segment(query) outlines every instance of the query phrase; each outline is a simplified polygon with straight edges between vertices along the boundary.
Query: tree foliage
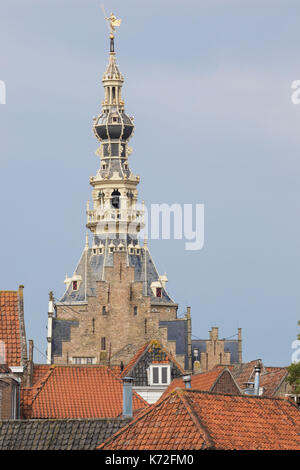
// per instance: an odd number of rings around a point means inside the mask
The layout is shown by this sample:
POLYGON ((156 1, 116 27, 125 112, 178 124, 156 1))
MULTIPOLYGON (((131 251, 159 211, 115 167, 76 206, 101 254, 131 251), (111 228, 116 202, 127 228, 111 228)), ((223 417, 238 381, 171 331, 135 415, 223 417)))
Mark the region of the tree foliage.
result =
MULTIPOLYGON (((298 363, 293 363, 287 368, 288 372, 287 380, 289 384, 293 386, 294 393, 299 394, 300 394, 300 362, 296 362, 298 363)), ((300 339, 300 335, 299 333, 297 337, 299 341, 300 339)), ((299 327, 300 325, 300 320, 298 323, 299 327)))

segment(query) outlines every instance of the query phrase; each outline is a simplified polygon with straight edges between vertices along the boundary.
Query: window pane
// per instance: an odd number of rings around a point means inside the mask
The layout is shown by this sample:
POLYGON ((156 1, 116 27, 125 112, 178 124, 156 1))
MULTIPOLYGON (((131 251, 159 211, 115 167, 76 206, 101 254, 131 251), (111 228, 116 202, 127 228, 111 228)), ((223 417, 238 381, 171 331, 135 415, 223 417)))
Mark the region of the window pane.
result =
POLYGON ((166 367, 162 367, 162 384, 167 384, 168 382, 168 368, 166 367))
POLYGON ((152 368, 153 382, 154 384, 158 384, 159 382, 159 371, 158 367, 154 367, 152 368))

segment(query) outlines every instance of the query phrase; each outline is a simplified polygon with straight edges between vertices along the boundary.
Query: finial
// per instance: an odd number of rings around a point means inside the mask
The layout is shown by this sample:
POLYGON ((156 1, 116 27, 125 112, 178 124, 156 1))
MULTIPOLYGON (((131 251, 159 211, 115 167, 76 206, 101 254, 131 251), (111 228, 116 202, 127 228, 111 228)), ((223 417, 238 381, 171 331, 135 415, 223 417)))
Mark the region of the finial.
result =
POLYGON ((102 3, 101 7, 103 11, 104 17, 109 23, 110 39, 110 51, 111 53, 114 52, 114 34, 116 30, 116 27, 119 27, 121 24, 121 19, 117 19, 115 15, 112 12, 109 17, 106 16, 106 12, 105 11, 104 6, 102 3))

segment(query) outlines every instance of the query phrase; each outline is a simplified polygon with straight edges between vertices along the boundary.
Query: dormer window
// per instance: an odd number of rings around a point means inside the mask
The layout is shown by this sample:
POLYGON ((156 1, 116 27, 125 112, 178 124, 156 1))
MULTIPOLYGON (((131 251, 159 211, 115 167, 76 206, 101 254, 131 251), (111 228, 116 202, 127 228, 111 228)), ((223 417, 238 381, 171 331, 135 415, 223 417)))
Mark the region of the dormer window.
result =
POLYGON ((72 281, 72 289, 73 291, 77 291, 78 289, 78 281, 72 281))
POLYGON ((93 255, 96 255, 97 253, 97 249, 95 248, 93 248, 93 255))
POLYGON ((115 249, 114 245, 110 245, 109 248, 109 252, 112 253, 113 253, 115 249))
POLYGON ((103 246, 100 246, 98 249, 98 254, 103 254, 103 246))
POLYGON ((157 297, 161 298, 162 296, 162 289, 161 287, 157 287, 156 290, 156 297, 157 297))
POLYGON ((171 376, 170 365, 166 364, 160 365, 162 364, 151 364, 149 368, 149 384, 152 385, 169 385, 171 381, 171 376))

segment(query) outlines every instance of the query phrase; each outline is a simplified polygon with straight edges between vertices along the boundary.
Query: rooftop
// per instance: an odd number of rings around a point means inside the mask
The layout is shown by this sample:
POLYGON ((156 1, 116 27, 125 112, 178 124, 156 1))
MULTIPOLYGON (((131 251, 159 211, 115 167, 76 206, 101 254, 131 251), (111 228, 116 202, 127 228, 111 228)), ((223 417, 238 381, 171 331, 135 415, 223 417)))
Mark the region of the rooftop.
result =
POLYGON ((176 389, 174 392, 142 412, 135 419, 100 446, 99 449, 112 450, 153 450, 157 449, 172 450, 198 450, 202 449, 235 450, 300 450, 300 410, 296 405, 285 399, 264 398, 239 395, 216 394, 209 392, 176 389))
POLYGON ((34 420, 0 421, 0 450, 94 450, 101 443, 117 431, 128 422, 128 420, 118 419, 89 419, 55 420, 44 419, 40 420, 34 420))
POLYGON ((10 366, 22 366, 21 341, 19 307, 19 299, 17 291, 0 291, 0 348, 2 341, 6 347, 4 351, 0 350, 0 362, 6 363, 10 366))
MULTIPOLYGON (((123 385, 121 380, 106 366, 56 366, 52 365, 46 373, 39 381, 34 384, 32 388, 22 388, 22 414, 23 418, 52 418, 56 419, 95 418, 107 418, 118 417, 122 415, 123 397, 123 385)), ((148 406, 146 402, 137 394, 133 391, 133 411, 136 412, 148 406)))

